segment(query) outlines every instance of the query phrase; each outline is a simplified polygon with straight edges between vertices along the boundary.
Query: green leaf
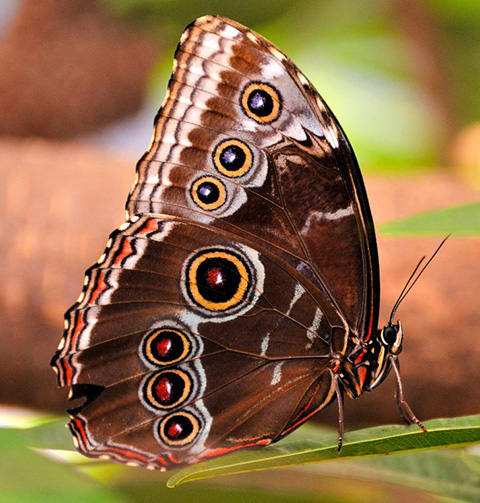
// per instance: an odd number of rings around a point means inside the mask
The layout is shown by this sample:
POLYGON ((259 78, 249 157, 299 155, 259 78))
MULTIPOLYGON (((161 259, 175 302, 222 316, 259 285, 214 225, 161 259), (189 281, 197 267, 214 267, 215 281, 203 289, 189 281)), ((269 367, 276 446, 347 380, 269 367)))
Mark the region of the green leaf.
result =
POLYGON ((50 421, 46 421, 42 424, 28 429, 23 432, 22 439, 24 445, 30 448, 56 450, 73 451, 73 445, 72 436, 66 427, 67 419, 50 418, 50 421))
MULTIPOLYGON (((36 502, 41 503, 62 503, 66 501, 70 503, 123 503, 102 486, 85 475, 73 470, 70 465, 58 463, 39 455, 27 448, 36 431, 43 431, 46 424, 28 429, 22 427, 8 428, 0 428, 0 475, 1 501, 7 503, 11 502, 20 503, 36 502)), ((51 423, 60 435, 66 430, 63 426, 57 422, 51 423)))
POLYGON ((25 429, 32 429, 38 426, 50 423, 57 420, 57 419, 47 414, 21 408, 1 406, 0 409, 0 428, 25 429))
POLYGON ((341 455, 337 455, 337 435, 333 433, 319 435, 313 427, 304 427, 284 440, 272 446, 261 449, 241 452, 189 467, 174 474, 167 482, 168 487, 174 487, 185 482, 230 474, 285 467, 301 464, 332 460, 333 461, 384 454, 450 447, 456 447, 480 442, 480 415, 447 419, 437 419, 425 423, 429 432, 423 433, 415 426, 392 426, 376 427, 347 433, 341 455))
POLYGON ((417 235, 432 236, 443 236, 450 234, 458 237, 463 236, 480 236, 480 203, 476 202, 458 206, 454 206, 426 212, 382 224, 377 225, 377 229, 380 234, 387 237, 396 236, 413 236, 417 235))
POLYGON ((298 467, 297 470, 317 476, 341 477, 391 483, 435 493, 465 501, 480 501, 480 473, 476 471, 477 465, 480 461, 480 456, 467 453, 463 450, 457 449, 444 450, 422 451, 398 454, 394 456, 379 456, 347 461, 340 463, 321 463, 298 467))
MULTIPOLYGON (((85 503, 101 501, 125 503, 129 501, 193 501, 203 502, 256 500, 263 503, 288 501, 334 503, 355 503, 360 492, 364 501, 398 500, 392 496, 396 491, 404 501, 406 486, 414 501, 419 489, 436 493, 463 501, 478 501, 480 474, 480 452, 478 448, 421 451, 397 454, 393 456, 351 457, 345 460, 346 452, 339 458, 333 451, 332 459, 345 459, 340 463, 321 463, 291 466, 287 463, 273 474, 259 471, 226 479, 212 479, 192 485, 186 483, 172 493, 165 486, 167 474, 112 464, 104 461, 85 458, 74 452, 70 433, 64 428, 65 420, 43 420, 43 424, 25 429, 22 423, 14 428, 0 428, 0 485, 4 501, 81 501, 85 503), (392 483, 402 487, 396 488, 392 483)), ((283 455, 290 455, 295 451, 307 456, 314 438, 319 449, 336 448, 336 433, 313 425, 306 425, 285 440, 269 448, 242 453, 251 461, 257 455, 272 457, 273 449, 279 449, 283 455)), ((466 436, 466 440, 471 440, 470 432, 478 440, 476 431, 480 421, 479 416, 427 422, 436 437, 427 441, 429 447, 437 446, 438 442, 454 447, 466 436), (454 434, 453 430, 459 430, 460 436, 454 434), (435 440, 441 433, 444 439, 435 440), (444 436, 453 435, 453 440, 444 436)), ((407 447, 417 448, 418 441, 426 437, 414 429, 403 427, 386 427, 348 433, 347 439, 358 451, 363 444, 370 450, 367 440, 398 442, 397 436, 403 433, 412 438, 407 447), (375 436, 372 432, 381 432, 375 436)), ((215 460, 229 466, 236 455, 215 460)))

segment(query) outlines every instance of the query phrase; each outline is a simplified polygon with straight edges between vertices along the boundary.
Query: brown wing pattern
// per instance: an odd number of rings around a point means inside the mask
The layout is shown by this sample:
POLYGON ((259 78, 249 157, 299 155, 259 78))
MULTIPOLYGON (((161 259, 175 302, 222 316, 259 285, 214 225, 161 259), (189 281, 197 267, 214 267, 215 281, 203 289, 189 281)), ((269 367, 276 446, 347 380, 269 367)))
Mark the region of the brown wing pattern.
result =
POLYGON ((71 429, 82 452, 93 457, 105 456, 154 468, 189 463, 248 445, 263 445, 276 439, 291 422, 295 428, 312 409, 324 406, 331 397, 331 383, 328 365, 332 334, 331 320, 327 320, 328 304, 323 308, 310 293, 311 286, 291 267, 230 239, 218 231, 182 221, 146 215, 132 220, 111 236, 110 244, 98 263, 89 271, 83 293, 67 315, 65 337, 54 362, 60 385, 71 385, 73 398, 84 398, 85 402, 72 411, 71 429), (227 291, 231 305, 211 298, 190 273, 197 259, 208 258, 212 252, 219 253, 209 265, 210 269, 221 268, 224 257, 232 257, 227 270, 236 291, 227 291), (163 423, 179 417, 192 421, 195 435, 184 445, 171 442, 163 423), (315 400, 305 401, 305 394, 321 381, 325 384, 315 400), (162 353, 166 342, 170 344, 170 352, 162 353))
POLYGON ((60 385, 71 386, 71 398, 84 401, 70 411, 72 419, 69 425, 79 450, 85 454, 159 470, 187 464, 250 446, 265 445, 289 433, 335 398, 331 358, 334 353, 346 354, 351 335, 368 338, 378 315, 378 267, 373 226, 360 173, 352 149, 333 115, 305 77, 288 58, 266 40, 237 23, 215 16, 200 18, 185 30, 176 53, 175 64, 164 104, 157 115, 151 147, 138 163, 136 180, 127 202, 129 220, 113 234, 99 262, 89 269, 81 296, 67 313, 64 336, 52 361, 60 385))
POLYGON ((176 61, 165 102, 157 116, 152 145, 137 167, 137 179, 126 205, 130 215, 152 212, 181 216, 221 228, 250 240, 261 240, 263 245, 289 261, 292 256, 305 262, 302 270, 329 297, 346 319, 353 332, 365 337, 376 324, 378 303, 378 269, 374 231, 362 181, 352 149, 334 117, 308 81, 290 60, 264 38, 233 22, 220 18, 208 16, 198 20, 185 31, 176 53, 176 61), (275 121, 261 122, 249 116, 242 105, 242 94, 251 82, 270 84, 278 91, 279 113, 275 121), (230 139, 240 140, 252 153, 252 165, 243 176, 232 177, 219 170, 215 162, 215 152, 218 145, 230 139), (216 209, 201 208, 192 197, 192 186, 200 176, 214 177, 225 187, 226 201, 216 209))

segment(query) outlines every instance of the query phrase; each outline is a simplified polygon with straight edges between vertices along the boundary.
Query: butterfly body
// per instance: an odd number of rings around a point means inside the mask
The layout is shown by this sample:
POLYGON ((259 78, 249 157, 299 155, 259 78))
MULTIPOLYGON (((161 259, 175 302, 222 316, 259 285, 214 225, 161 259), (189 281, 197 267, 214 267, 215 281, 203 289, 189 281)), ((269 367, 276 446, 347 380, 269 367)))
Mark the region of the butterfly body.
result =
POLYGON ((66 314, 65 334, 52 361, 59 383, 71 387, 71 399, 84 398, 84 403, 71 410, 70 428, 78 449, 86 455, 162 470, 207 459, 243 448, 266 445, 285 436, 338 397, 343 425, 342 391, 354 398, 377 386, 390 371, 401 348, 399 330, 377 332, 379 287, 378 260, 373 223, 360 171, 351 148, 338 122, 310 83, 285 55, 263 38, 235 22, 210 15, 193 22, 182 35, 165 101, 157 115, 151 146, 137 165, 137 177, 127 202, 128 221, 110 236, 105 253, 87 273, 82 295, 66 314))

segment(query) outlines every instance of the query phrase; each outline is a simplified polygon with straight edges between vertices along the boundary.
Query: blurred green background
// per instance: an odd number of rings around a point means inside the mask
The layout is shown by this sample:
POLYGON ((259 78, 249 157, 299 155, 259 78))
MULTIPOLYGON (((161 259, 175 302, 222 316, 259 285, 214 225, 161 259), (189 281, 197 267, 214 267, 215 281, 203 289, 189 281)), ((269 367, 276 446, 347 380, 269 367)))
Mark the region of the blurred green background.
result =
MULTIPOLYGON (((7 427, 0 431, 0 501, 26 502, 249 501, 397 502, 412 498, 419 502, 448 501, 417 489, 431 489, 441 479, 454 495, 455 478, 446 474, 462 472, 469 490, 457 492, 461 501, 480 501, 478 449, 452 457, 398 457, 402 469, 366 465, 365 475, 349 470, 287 471, 232 477, 166 490, 166 477, 133 469, 62 464, 30 450, 29 445, 71 447, 68 434, 59 441, 40 441, 32 430, 6 428, 22 423, 23 413, 7 407, 16 406, 59 413, 65 406, 65 390, 57 390, 48 363, 62 332, 62 314, 79 293, 85 268, 97 259, 111 230, 122 222, 124 200, 133 180, 135 162, 148 147, 154 116, 165 93, 175 48, 184 27, 199 15, 218 14, 237 20, 271 40, 295 62, 317 88, 345 129, 364 173, 374 216, 380 230, 379 246, 382 271, 382 312, 388 312, 417 257, 434 249, 445 232, 457 232, 402 307, 402 320, 409 320, 402 369, 409 402, 422 418, 479 413, 480 406, 479 365, 480 304, 478 300, 480 245, 479 211, 480 171, 480 7, 478 0, 205 0, 0 0, 0 177, 0 325, 0 423, 7 427), (468 203, 452 212, 448 209, 389 225, 391 221, 421 212, 468 203), (416 465, 426 467, 424 472, 408 473, 416 465), (464 456, 472 471, 463 468, 464 456), (429 472, 434 482, 424 483, 429 472)), ((393 382, 385 382, 381 391, 347 405, 348 427, 398 421, 393 398, 393 382)), ((336 410, 328 410, 319 419, 336 425, 336 410)))
POLYGON ((166 57, 159 59, 159 72, 150 87, 153 94, 162 93, 166 76, 171 69, 171 52, 183 27, 193 19, 206 13, 215 13, 237 20, 264 35, 288 54, 320 91, 341 122, 345 124, 362 166, 367 169, 413 169, 446 163, 457 133, 478 120, 480 113, 478 94, 480 82, 480 13, 476 0, 401 1, 367 0, 312 1, 308 0, 274 0, 266 2, 244 1, 220 1, 189 2, 146 0, 106 0, 105 4, 111 11, 144 27, 164 35, 166 57))

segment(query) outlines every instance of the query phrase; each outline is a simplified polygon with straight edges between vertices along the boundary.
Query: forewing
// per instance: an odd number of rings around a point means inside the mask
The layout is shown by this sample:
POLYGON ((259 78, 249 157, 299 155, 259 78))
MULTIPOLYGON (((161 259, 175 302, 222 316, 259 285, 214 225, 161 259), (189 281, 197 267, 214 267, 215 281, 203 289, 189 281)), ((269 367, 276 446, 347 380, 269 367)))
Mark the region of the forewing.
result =
POLYGON ((223 229, 255 242, 296 266, 302 261, 301 270, 336 307, 355 333, 366 338, 376 324, 379 289, 377 255, 373 225, 361 177, 354 154, 336 119, 309 82, 290 60, 264 38, 236 23, 222 18, 207 16, 196 21, 184 33, 176 53, 175 64, 166 100, 157 115, 151 147, 138 164, 136 181, 127 204, 130 215, 149 213, 176 215, 223 229), (252 86, 266 86, 272 98, 273 113, 267 119, 251 112, 248 97, 258 97, 249 91, 252 86), (242 169, 231 169, 229 158, 235 151, 232 141, 237 142, 237 159, 243 155, 248 158, 242 169), (210 189, 210 198, 202 198, 201 189, 210 189), (213 204, 211 194, 222 193, 213 204))

